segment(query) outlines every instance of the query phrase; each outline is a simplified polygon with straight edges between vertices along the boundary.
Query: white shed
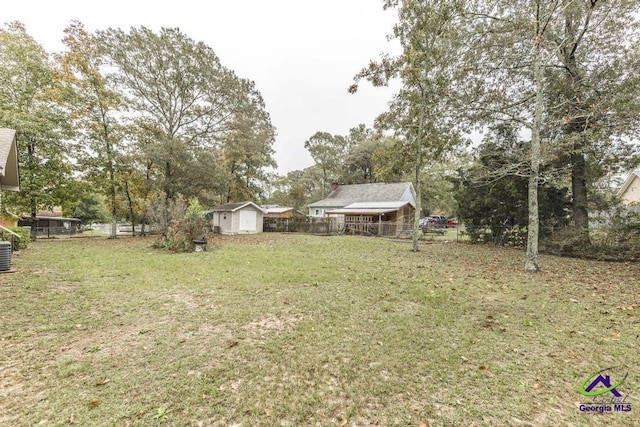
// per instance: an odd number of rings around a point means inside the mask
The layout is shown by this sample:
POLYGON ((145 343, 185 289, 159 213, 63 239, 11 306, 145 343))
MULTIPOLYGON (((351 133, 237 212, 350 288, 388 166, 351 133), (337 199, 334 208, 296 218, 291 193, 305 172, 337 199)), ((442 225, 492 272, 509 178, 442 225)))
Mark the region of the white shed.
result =
POLYGON ((265 212, 261 207, 249 201, 244 202, 228 203, 218 207, 208 212, 212 220, 213 229, 221 234, 231 235, 240 234, 254 234, 263 232, 263 216, 265 212))

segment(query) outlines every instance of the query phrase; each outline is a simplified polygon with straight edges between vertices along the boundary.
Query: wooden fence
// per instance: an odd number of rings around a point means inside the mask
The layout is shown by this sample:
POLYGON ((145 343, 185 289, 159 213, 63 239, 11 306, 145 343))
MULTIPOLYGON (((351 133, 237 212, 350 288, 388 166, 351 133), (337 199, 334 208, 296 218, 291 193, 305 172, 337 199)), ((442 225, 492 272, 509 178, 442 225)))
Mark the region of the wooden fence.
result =
POLYGON ((335 217, 324 217, 320 218, 308 218, 304 219, 282 218, 264 218, 263 232, 295 232, 315 234, 338 234, 379 236, 410 237, 414 226, 413 222, 403 218, 398 221, 382 221, 384 222, 346 220, 341 222, 335 217))
POLYGON ((336 218, 304 218, 300 219, 292 218, 264 218, 263 227, 263 232, 295 232, 315 234, 333 234, 339 231, 338 223, 336 218))

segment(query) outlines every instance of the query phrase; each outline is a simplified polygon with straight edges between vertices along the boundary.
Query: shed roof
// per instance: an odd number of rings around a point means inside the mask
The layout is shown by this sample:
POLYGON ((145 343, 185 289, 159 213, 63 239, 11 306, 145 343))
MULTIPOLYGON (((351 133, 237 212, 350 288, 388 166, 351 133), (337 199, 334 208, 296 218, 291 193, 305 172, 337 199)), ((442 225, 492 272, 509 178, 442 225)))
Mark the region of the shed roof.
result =
POLYGON ((245 201, 243 202, 228 203, 220 206, 213 209, 212 212, 234 212, 239 210, 247 206, 251 206, 265 214, 265 210, 261 208, 261 207, 250 201, 245 201))
POLYGON ((16 130, 5 128, 0 128, 0 182, 1 190, 15 191, 19 191, 20 187, 19 179, 18 162, 16 138, 16 130))

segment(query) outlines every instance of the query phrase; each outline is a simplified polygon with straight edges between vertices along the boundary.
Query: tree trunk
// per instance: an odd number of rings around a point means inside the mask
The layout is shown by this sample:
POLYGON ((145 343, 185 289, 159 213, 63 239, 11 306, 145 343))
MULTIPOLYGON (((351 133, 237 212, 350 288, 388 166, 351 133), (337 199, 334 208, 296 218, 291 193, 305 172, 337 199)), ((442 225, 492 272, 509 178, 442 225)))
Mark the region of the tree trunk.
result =
POLYGON ((415 178, 416 202, 416 208, 414 218, 414 230, 412 238, 412 248, 413 252, 419 251, 420 224, 419 224, 421 213, 421 179, 420 175, 422 163, 422 154, 420 146, 421 141, 418 139, 415 173, 416 174, 415 178))
POLYGON ((230 172, 229 184, 228 185, 226 199, 226 203, 230 203, 231 199, 233 186, 235 170, 236 170, 236 162, 234 158, 232 161, 230 172))
POLYGON ((423 160, 422 159, 422 145, 425 134, 425 127, 427 103, 427 95, 424 89, 422 89, 422 97, 420 113, 420 121, 418 125, 418 131, 416 141, 416 152, 415 175, 416 205, 416 211, 414 219, 414 228, 412 240, 412 248, 413 252, 419 252, 419 239, 421 232, 419 221, 422 213, 421 209, 421 173, 423 160))
POLYGON ((541 53, 541 46, 543 34, 541 32, 540 14, 538 14, 538 24, 534 46, 533 71, 536 96, 535 97, 535 103, 530 152, 530 157, 531 168, 528 185, 528 220, 525 271, 530 272, 539 272, 538 259, 539 217, 538 194, 539 170, 541 159, 541 131, 544 97, 543 88, 543 71, 541 53))
POLYGON ((132 236, 136 237, 135 236, 135 229, 134 212, 132 199, 131 194, 129 190, 129 184, 128 180, 125 180, 125 194, 127 199, 129 211, 129 214, 132 227, 132 236))
MULTIPOLYGON (((111 144, 107 143, 106 150, 107 148, 108 164, 109 184, 109 188, 111 219, 111 229, 110 238, 114 239, 117 238, 117 218, 116 195, 115 178, 114 169, 113 152, 111 144)), ((108 133, 105 129, 105 138, 109 138, 108 133)))
MULTIPOLYGON (((571 11, 569 0, 565 0, 564 8, 565 12, 565 33, 566 45, 563 49, 563 58, 566 77, 565 87, 568 92, 567 97, 570 101, 568 107, 568 113, 569 121, 565 128, 565 133, 576 142, 572 143, 570 160, 571 168, 572 205, 574 225, 584 243, 589 243, 588 197, 586 181, 587 167, 584 153, 586 145, 584 133, 587 129, 587 119, 583 118, 585 107, 580 101, 587 98, 584 93, 583 74, 578 65, 576 54, 577 48, 582 38, 578 28, 577 18, 571 11)), ((591 8, 588 12, 589 16, 596 3, 592 3, 591 8)))
POLYGON ((166 238, 169 225, 171 221, 171 216, 170 212, 171 208, 172 193, 171 182, 172 178, 171 167, 171 163, 167 161, 165 164, 165 179, 164 190, 165 194, 164 207, 164 217, 163 219, 164 221, 162 233, 165 238, 166 238))
POLYGON ((116 234, 117 232, 117 216, 116 214, 112 212, 111 215, 111 226, 110 239, 114 239, 118 236, 116 234))
POLYGON ((110 238, 114 239, 117 238, 117 215, 115 201, 115 188, 113 184, 111 184, 111 227, 110 238))
MULTIPOLYGON (((29 201, 30 203, 30 217, 31 221, 30 232, 30 237, 31 241, 35 241, 37 238, 37 222, 36 218, 37 214, 37 203, 35 197, 31 196, 29 201)), ((30 141, 27 145, 27 150, 28 156, 27 161, 29 165, 29 170, 33 170, 32 168, 33 160, 35 153, 34 140, 31 136, 30 141)), ((33 194, 32 192, 29 193, 33 194)))
POLYGON ((36 203, 35 198, 32 197, 30 200, 30 211, 31 209, 30 216, 31 221, 30 232, 30 237, 31 241, 35 241, 37 238, 37 221, 36 217, 37 217, 36 203))
POLYGON ((571 156, 571 163, 572 169, 571 173, 572 187, 572 203, 574 223, 575 227, 586 242, 589 240, 589 234, 588 232, 589 226, 587 202, 586 169, 586 163, 584 155, 581 151, 576 150, 571 156))

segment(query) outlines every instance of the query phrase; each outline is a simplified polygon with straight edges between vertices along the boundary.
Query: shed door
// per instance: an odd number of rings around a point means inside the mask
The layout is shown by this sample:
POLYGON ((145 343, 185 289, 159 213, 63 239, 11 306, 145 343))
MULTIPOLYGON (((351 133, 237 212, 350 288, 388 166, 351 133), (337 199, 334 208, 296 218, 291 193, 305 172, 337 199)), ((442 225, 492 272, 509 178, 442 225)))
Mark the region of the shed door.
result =
POLYGON ((257 221, 257 212, 252 210, 242 210, 238 213, 240 214, 240 219, 239 230, 244 231, 256 231, 257 221))

